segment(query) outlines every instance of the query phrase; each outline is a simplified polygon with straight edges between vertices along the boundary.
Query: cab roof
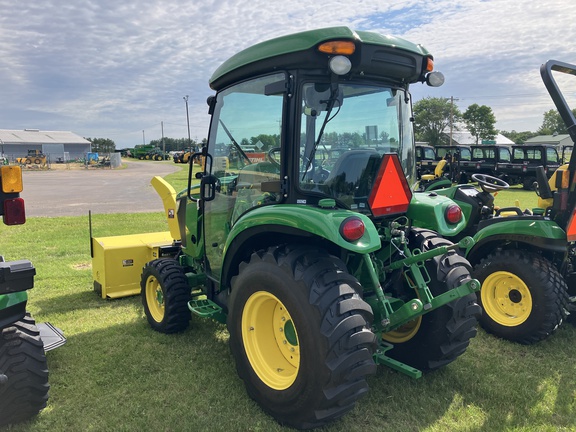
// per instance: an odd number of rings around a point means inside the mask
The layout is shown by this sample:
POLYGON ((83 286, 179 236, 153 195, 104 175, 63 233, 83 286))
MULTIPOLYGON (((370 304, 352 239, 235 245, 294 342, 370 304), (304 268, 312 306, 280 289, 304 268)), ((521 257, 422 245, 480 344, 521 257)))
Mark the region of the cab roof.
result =
MULTIPOLYGON (((216 91, 241 79, 257 74, 281 68, 310 66, 310 56, 316 54, 315 47, 324 42, 332 40, 352 40, 358 45, 370 45, 404 52, 414 57, 432 57, 424 47, 401 38, 368 31, 356 31, 344 26, 340 26, 308 31, 287 35, 259 43, 243 50, 232 56, 216 69, 209 81, 210 87, 216 91)), ((417 77, 421 75, 418 69, 417 77)))

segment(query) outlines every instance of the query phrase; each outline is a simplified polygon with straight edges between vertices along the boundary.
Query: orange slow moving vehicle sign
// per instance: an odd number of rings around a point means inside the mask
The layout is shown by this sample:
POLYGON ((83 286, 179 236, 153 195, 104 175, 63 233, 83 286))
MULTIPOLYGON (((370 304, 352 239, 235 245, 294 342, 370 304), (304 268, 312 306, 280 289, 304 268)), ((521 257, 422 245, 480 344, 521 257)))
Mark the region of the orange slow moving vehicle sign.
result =
POLYGON ((406 212, 412 196, 412 192, 405 177, 397 154, 393 153, 384 155, 376 180, 372 188, 368 201, 371 211, 375 217, 386 216, 406 212))

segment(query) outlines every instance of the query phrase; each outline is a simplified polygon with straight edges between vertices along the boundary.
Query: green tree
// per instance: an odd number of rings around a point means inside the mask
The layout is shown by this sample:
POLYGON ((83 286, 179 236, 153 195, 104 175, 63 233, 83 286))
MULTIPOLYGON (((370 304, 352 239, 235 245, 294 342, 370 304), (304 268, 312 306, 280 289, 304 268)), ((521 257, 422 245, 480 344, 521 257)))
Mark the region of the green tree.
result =
POLYGON ((476 139, 476 144, 478 144, 481 139, 492 140, 496 136, 498 132, 495 128, 496 118, 491 108, 485 105, 480 106, 477 104, 471 104, 462 115, 462 119, 468 130, 476 139))
MULTIPOLYGON (((541 126, 538 130, 538 134, 545 135, 551 135, 555 133, 560 134, 568 134, 567 128, 559 113, 556 109, 551 109, 543 114, 543 122, 541 126)), ((572 109, 572 113, 576 116, 576 109, 572 109)))
POLYGON ((514 141, 515 144, 523 144, 527 140, 538 135, 540 135, 536 132, 528 131, 518 132, 514 130, 510 131, 500 131, 500 133, 510 140, 514 141))
POLYGON ((432 145, 438 145, 445 142, 445 134, 449 129, 451 124, 453 125, 460 120, 461 116, 459 109, 450 102, 450 99, 428 97, 419 101, 414 104, 414 124, 416 140, 430 143, 432 145))
POLYGON ((115 143, 113 140, 106 138, 85 138, 92 143, 91 148, 92 152, 99 153, 113 153, 115 150, 115 143))

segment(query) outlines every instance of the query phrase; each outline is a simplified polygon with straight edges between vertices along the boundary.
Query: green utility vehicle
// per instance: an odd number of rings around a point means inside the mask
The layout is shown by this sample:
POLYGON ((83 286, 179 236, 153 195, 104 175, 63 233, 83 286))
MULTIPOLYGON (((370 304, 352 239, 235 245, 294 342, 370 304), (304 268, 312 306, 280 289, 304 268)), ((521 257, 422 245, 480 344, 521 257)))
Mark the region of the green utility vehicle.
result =
MULTIPOLYGON (((455 241, 464 236, 474 236, 475 246, 467 250, 466 257, 474 267, 473 275, 483 283, 478 298, 483 308, 483 313, 479 323, 488 331, 503 338, 525 344, 531 344, 546 338, 556 330, 566 318, 568 312, 576 314, 576 221, 574 215, 576 200, 575 182, 576 158, 573 153, 569 164, 559 168, 548 182, 548 174, 542 166, 534 170, 534 178, 538 180, 539 208, 525 211, 515 207, 497 209, 494 205, 494 192, 508 188, 508 184, 501 179, 482 174, 473 174, 471 178, 481 186, 481 191, 470 185, 453 186, 445 179, 435 179, 429 182, 422 182, 421 187, 436 194, 449 197, 460 205, 467 221, 467 226, 463 231, 448 237, 455 241)), ((576 67, 551 60, 541 67, 541 74, 547 88, 570 132, 572 139, 576 141, 576 122, 553 77, 552 71, 576 75, 576 67)))
MULTIPOLYGON (((49 388, 48 379, 48 369, 45 352, 63 344, 66 340, 60 331, 48 323, 37 324, 26 310, 27 300, 27 290, 33 288, 35 269, 29 260, 7 261, 0 255, 0 427, 25 420, 35 415, 46 406, 49 388)), ((24 200, 18 196, 22 190, 22 174, 20 166, 0 166, 0 213, 6 225, 16 225, 25 223, 24 200)))
POLYGON ((444 196, 412 193, 411 186, 416 181, 410 85, 421 81, 437 87, 444 78, 433 70, 432 56, 422 47, 395 37, 338 27, 304 32, 267 41, 240 52, 218 67, 209 82, 216 94, 208 99, 211 123, 207 147, 194 156, 205 158, 204 169, 198 174, 199 187, 192 186, 194 164, 190 165, 189 187, 175 198, 176 210, 166 212, 178 219, 180 232, 177 254, 147 262, 140 277, 144 310, 151 327, 163 333, 179 332, 187 328, 192 314, 226 322, 237 370, 250 396, 280 423, 299 428, 316 428, 346 414, 368 390, 366 379, 382 363, 414 377, 446 365, 464 353, 475 332, 480 309, 474 294, 480 283, 470 277, 470 264, 456 252, 458 247, 472 247, 471 238, 463 238, 457 246, 441 237, 463 229, 460 208, 444 196), (214 166, 213 150, 223 144, 235 147, 240 157, 231 161, 226 171, 214 166), (239 144, 254 137, 258 137, 262 161, 248 156, 239 144))

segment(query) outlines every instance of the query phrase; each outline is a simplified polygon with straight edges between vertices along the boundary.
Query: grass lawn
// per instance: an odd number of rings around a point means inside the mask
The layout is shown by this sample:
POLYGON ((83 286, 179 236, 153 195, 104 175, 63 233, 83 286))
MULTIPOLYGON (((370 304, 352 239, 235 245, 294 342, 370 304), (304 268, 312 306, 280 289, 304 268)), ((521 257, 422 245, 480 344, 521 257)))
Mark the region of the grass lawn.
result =
MULTIPOLYGON (((247 395, 237 373, 227 344, 228 334, 223 325, 193 316, 190 328, 182 334, 164 335, 152 331, 147 324, 139 296, 110 301, 103 300, 93 292, 87 216, 56 218, 30 218, 24 226, 7 227, 0 223, 1 253, 9 260, 29 258, 37 269, 35 288, 30 291, 29 309, 38 321, 49 321, 63 330, 68 338, 67 345, 48 353, 51 389, 48 407, 30 422, 7 428, 16 431, 278 431, 285 430, 261 410, 247 395)), ((534 346, 522 346, 492 337, 481 330, 464 355, 444 369, 415 380, 385 368, 369 379, 370 392, 346 417, 322 430, 343 431, 575 431, 576 425, 576 328, 566 324, 552 337, 534 346)), ((168 230, 162 212, 157 213, 93 215, 94 237, 168 230)), ((515 190, 500 192, 496 202, 503 206, 512 205, 517 198, 522 207, 533 207, 536 201, 533 193, 515 190)), ((185 171, 166 176, 178 191, 185 186, 185 171)))

